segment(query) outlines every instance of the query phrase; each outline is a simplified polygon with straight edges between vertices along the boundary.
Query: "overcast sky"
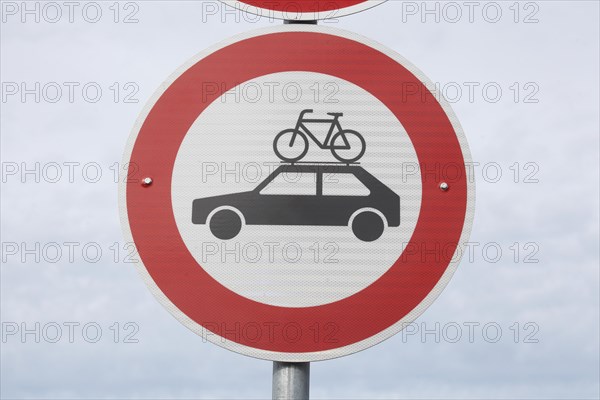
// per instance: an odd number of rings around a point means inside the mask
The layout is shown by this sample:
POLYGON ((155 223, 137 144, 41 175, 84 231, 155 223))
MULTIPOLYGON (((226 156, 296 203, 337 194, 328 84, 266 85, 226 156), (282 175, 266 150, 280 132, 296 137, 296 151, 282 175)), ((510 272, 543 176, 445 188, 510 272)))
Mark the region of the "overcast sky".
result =
MULTIPOLYGON (((476 167, 477 208, 471 237, 473 256, 466 255, 449 285, 435 303, 416 321, 417 332, 400 334, 372 348, 347 357, 312 364, 312 398, 507 398, 599 398, 599 10, 598 1, 559 1, 478 3, 472 10, 461 1, 444 8, 442 3, 425 3, 429 9, 439 8, 440 16, 424 13, 422 2, 389 1, 381 6, 322 25, 354 31, 400 53, 444 89, 465 131, 476 167), (438 344, 434 334, 420 335, 424 329, 435 331, 437 323, 442 334, 438 344), (458 325, 463 334, 454 344, 448 339, 458 325), (491 344, 497 326, 503 334, 491 344)), ((206 342, 179 323, 154 298, 131 263, 124 262, 129 251, 120 228, 115 173, 133 124, 149 97, 172 72, 197 53, 238 33, 282 23, 226 11, 219 3, 195 1, 76 3, 69 22, 69 8, 62 3, 27 2, 29 9, 39 8, 40 15, 23 13, 21 2, 2 2, 1 51, 2 266, 1 271, 1 397, 6 399, 167 398, 269 398, 272 363, 239 355, 206 342), (34 331, 39 322, 39 344, 33 332, 21 337, 23 327, 34 331), (91 342, 97 326, 103 331, 95 344, 91 342), (63 335, 52 343, 58 325, 63 335), (73 330, 72 344, 68 336, 70 322, 73 330)))

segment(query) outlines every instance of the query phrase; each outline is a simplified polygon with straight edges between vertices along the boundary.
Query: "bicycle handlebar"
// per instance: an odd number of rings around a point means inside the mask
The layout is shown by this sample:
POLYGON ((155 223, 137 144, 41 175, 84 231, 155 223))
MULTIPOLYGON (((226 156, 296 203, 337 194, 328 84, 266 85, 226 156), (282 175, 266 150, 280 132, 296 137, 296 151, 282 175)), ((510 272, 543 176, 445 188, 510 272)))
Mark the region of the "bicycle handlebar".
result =
POLYGON ((307 109, 303 110, 300 114, 300 119, 302 119, 305 114, 309 113, 313 113, 314 110, 312 109, 307 109))

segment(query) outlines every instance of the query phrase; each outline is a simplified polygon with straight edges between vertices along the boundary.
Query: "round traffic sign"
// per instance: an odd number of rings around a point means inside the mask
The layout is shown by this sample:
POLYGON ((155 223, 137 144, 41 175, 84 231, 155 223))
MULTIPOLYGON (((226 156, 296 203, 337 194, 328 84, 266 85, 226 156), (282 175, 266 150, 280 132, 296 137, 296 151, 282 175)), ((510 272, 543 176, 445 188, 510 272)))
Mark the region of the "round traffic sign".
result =
POLYGON ((331 19, 356 13, 378 5, 387 0, 310 0, 306 1, 286 0, 220 0, 224 3, 242 11, 270 18, 289 20, 314 20, 331 19))
POLYGON ((421 314, 443 290, 459 263, 462 243, 467 242, 474 210, 474 187, 469 167, 470 155, 464 134, 451 108, 422 73, 396 53, 350 32, 308 25, 286 25, 241 35, 194 57, 169 78, 153 96, 136 123, 123 159, 129 168, 120 185, 120 206, 125 235, 136 244, 140 260, 139 269, 158 300, 182 323, 211 342, 246 355, 278 361, 315 361, 343 356, 372 346, 395 334, 421 314))

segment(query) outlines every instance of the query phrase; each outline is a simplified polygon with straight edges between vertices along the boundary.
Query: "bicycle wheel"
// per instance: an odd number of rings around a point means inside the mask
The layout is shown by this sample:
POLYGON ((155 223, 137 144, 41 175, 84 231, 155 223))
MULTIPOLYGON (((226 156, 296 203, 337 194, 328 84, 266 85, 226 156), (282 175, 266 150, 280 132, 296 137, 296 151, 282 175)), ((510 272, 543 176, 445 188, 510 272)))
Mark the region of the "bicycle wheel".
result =
POLYGON ((362 135, 355 131, 351 130, 343 130, 334 135, 331 141, 331 151, 334 157, 341 162, 350 163, 358 161, 364 154, 366 150, 366 143, 362 135))
POLYGON ((279 133, 275 138, 273 144, 273 148, 276 155, 282 160, 288 162, 296 162, 303 158, 307 153, 309 144, 305 134, 302 132, 295 129, 288 129, 279 133))

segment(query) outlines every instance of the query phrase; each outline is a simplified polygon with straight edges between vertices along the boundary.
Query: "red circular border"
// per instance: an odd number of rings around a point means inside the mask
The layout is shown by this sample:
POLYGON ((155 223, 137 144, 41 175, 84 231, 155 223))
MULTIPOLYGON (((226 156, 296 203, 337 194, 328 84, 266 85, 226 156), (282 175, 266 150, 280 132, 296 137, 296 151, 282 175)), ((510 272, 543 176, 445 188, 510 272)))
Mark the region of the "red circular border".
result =
POLYGON ((339 36, 314 32, 284 32, 263 35, 239 41, 217 51, 200 60, 175 80, 154 105, 139 131, 130 159, 142 176, 153 176, 154 184, 147 189, 134 180, 126 184, 126 202, 131 233, 146 269, 161 290, 177 308, 192 320, 216 334, 243 345, 269 351, 293 353, 325 351, 357 343, 375 335, 398 322, 420 304, 441 278, 451 260, 431 252, 459 242, 466 216, 467 184, 462 151, 451 121, 430 91, 423 90, 417 95, 408 95, 408 88, 422 87, 422 82, 407 69, 385 54, 364 44, 339 36), (199 265, 186 247, 177 228, 171 202, 171 184, 173 167, 181 143, 192 124, 208 105, 222 95, 203 92, 203 83, 216 82, 227 90, 256 77, 284 71, 307 71, 335 76, 360 86, 383 102, 404 126, 414 146, 422 169, 422 203, 417 225, 409 244, 398 243, 399 252, 406 249, 392 267, 374 283, 354 295, 330 304, 301 308, 286 308, 264 304, 242 297, 219 283, 199 265), (291 323, 301 327, 303 334, 296 342, 277 336, 245 337, 239 328, 257 325, 281 327, 291 323), (445 179, 444 165, 452 165, 452 175, 456 175, 456 166, 462 171, 460 177, 452 180, 451 189, 446 192, 439 190, 439 182, 445 179), (311 332, 314 327, 330 327, 335 324, 335 340, 316 340, 311 332))

